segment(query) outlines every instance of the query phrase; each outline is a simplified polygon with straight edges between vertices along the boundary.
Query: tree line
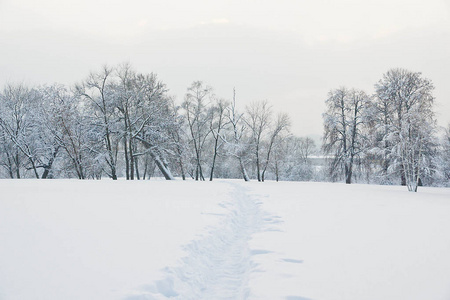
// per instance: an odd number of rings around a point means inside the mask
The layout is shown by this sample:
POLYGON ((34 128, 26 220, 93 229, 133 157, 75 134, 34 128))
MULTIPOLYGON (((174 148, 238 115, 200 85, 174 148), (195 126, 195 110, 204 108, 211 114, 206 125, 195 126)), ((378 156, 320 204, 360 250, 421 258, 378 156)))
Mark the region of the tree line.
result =
POLYGON ((385 184, 404 184, 414 191, 419 184, 444 185, 450 178, 450 132, 440 142, 436 135, 436 124, 433 108, 432 83, 420 74, 398 69, 388 71, 376 85, 374 96, 359 90, 343 88, 331 90, 326 101, 327 109, 324 115, 324 135, 321 155, 314 141, 307 137, 298 137, 290 133, 290 115, 275 112, 268 101, 254 101, 240 110, 237 106, 236 91, 230 100, 216 96, 212 88, 200 81, 193 82, 187 89, 183 100, 179 105, 170 95, 167 87, 154 73, 146 74, 138 73, 128 63, 113 67, 103 67, 99 71, 90 73, 82 82, 70 87, 59 84, 30 87, 23 84, 6 84, 0 94, 0 176, 4 178, 69 178, 92 179, 124 177, 129 180, 144 180, 156 176, 162 176, 169 180, 179 177, 197 180, 212 180, 216 178, 241 178, 245 180, 300 180, 360 182, 375 182, 385 184))
POLYGON ((433 84, 419 72, 413 72, 403 69, 390 69, 375 85, 375 91, 372 96, 361 90, 342 87, 330 91, 326 101, 327 109, 323 115, 324 125, 323 152, 328 156, 328 173, 330 178, 336 180, 344 179, 348 184, 355 180, 362 180, 385 184, 397 184, 406 185, 410 191, 416 191, 419 185, 449 185, 450 177, 450 124, 443 138, 439 139, 434 109, 433 84))
POLYGON ((295 137, 289 133, 290 121, 288 114, 276 113, 267 101, 253 102, 241 111, 237 109, 235 92, 231 101, 215 96, 212 88, 200 81, 194 81, 188 89, 180 106, 169 94, 167 86, 153 73, 147 74, 138 73, 128 63, 113 67, 104 67, 100 70, 92 73, 80 83, 70 87, 59 84, 30 87, 20 84, 7 84, 0 93, 0 173, 2 178, 69 178, 92 179, 124 177, 129 180, 143 180, 155 176, 163 176, 169 180, 179 177, 183 179, 208 180, 215 178, 242 178, 247 181, 253 178, 263 182, 266 178, 279 180, 310 179, 296 172, 296 165, 307 165, 304 157, 316 150, 312 139, 295 137), (290 163, 282 151, 297 151, 289 155, 290 163))

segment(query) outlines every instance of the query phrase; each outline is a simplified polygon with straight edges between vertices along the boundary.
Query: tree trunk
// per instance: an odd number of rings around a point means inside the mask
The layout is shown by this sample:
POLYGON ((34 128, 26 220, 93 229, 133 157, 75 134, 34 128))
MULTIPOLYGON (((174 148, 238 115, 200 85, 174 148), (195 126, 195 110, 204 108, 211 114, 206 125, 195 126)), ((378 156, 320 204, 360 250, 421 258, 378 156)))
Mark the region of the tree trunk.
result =
POLYGON ((243 176, 244 181, 250 181, 250 180, 244 165, 243 164, 241 157, 239 157, 239 160, 241 172, 243 176))
POLYGON ((165 162, 164 163, 158 155, 156 155, 154 156, 155 162, 156 164, 166 180, 174 180, 174 178, 172 175, 165 162))
POLYGON ((205 180, 202 169, 201 165, 199 165, 200 175, 200 179, 201 181, 205 181, 205 180))
POLYGON ((43 179, 47 179, 50 169, 46 167, 44 170, 43 174, 41 178, 43 179))
POLYGON ((346 176, 346 184, 351 184, 352 172, 352 168, 350 165, 348 172, 346 176))
POLYGON ((347 165, 346 168, 346 184, 351 184, 352 177, 353 163, 354 159, 353 157, 353 153, 351 153, 350 161, 347 168, 347 165))
POLYGON ((259 157, 259 147, 257 144, 256 153, 256 166, 257 176, 258 182, 261 182, 260 166, 259 157))
POLYGON ((179 162, 180 168, 182 179, 182 180, 186 180, 186 179, 183 163, 180 155, 179 162))
POLYGON ((407 185, 406 181, 405 170, 404 166, 402 163, 400 170, 400 176, 401 182, 401 186, 405 186, 407 185))
POLYGON ((16 178, 18 179, 22 178, 20 176, 20 170, 19 155, 18 151, 17 149, 15 158, 16 172, 16 178))
MULTIPOLYGON (((214 156, 213 154, 213 159, 211 168, 210 177, 210 181, 214 180, 213 179, 214 170, 216 158, 217 156, 217 150, 215 147, 214 156)), ((217 144, 217 139, 216 141, 216 146, 217 144)))
POLYGON ((34 160, 30 157, 28 157, 28 159, 30 162, 32 166, 33 171, 37 180, 38 179, 40 178, 38 173, 37 170, 34 160))
POLYGON ((131 137, 130 135, 129 148, 130 166, 130 180, 134 180, 134 171, 135 173, 134 166, 134 159, 132 143, 131 137))
POLYGON ((140 180, 139 168, 138 159, 137 157, 134 158, 135 168, 136 176, 137 180, 140 180))
POLYGON ((124 150, 124 155, 126 170, 126 180, 129 180, 130 178, 129 173, 130 175, 129 160, 128 151, 127 142, 127 138, 125 134, 124 139, 124 146, 123 144, 124 150))
POLYGON ((276 182, 280 181, 279 180, 279 174, 278 165, 278 161, 276 161, 275 164, 275 168, 276 182))
POLYGON ((352 164, 350 163, 346 163, 345 166, 345 176, 346 184, 351 184, 352 170, 352 164))
POLYGON ((156 164, 158 168, 161 172, 167 181, 168 180, 174 180, 174 178, 170 171, 167 164, 164 159, 160 157, 159 152, 154 150, 151 148, 155 148, 152 144, 141 138, 137 137, 137 139, 141 141, 144 146, 148 149, 150 154, 155 161, 156 164))
POLYGON ((59 150, 59 148, 58 146, 52 154, 52 157, 50 159, 48 163, 45 167, 44 171, 41 178, 46 180, 52 167, 52 165, 56 157, 59 150))
POLYGON ((106 128, 105 129, 105 133, 106 145, 109 158, 109 162, 108 163, 110 167, 111 171, 111 177, 113 180, 117 180, 116 167, 112 149, 112 145, 111 141, 110 132, 108 126, 108 122, 107 117, 108 116, 104 115, 104 120, 106 128))
POLYGON ((12 165, 13 167, 13 163, 12 161, 9 153, 7 152, 6 151, 8 162, 8 172, 11 179, 15 178, 14 177, 13 170, 12 165))

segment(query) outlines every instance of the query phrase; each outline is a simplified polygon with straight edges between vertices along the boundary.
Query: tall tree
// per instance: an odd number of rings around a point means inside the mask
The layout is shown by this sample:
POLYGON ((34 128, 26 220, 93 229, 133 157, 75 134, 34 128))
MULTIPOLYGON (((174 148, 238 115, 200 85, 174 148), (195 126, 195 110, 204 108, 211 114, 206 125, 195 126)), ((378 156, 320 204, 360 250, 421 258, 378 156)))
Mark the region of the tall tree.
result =
POLYGON ((400 175, 401 185, 407 185, 409 190, 417 192, 417 187, 421 182, 421 177, 428 168, 430 164, 434 140, 435 122, 433 110, 434 98, 432 94, 434 87, 430 80, 422 77, 421 72, 413 72, 403 69, 393 69, 385 73, 380 81, 375 85, 377 101, 387 108, 383 112, 388 116, 377 119, 386 120, 379 126, 385 130, 382 139, 386 153, 388 153, 389 164, 388 171, 400 175))
POLYGON ((210 110, 208 109, 213 96, 212 88, 204 85, 202 81, 195 81, 188 89, 182 106, 184 110, 191 139, 190 141, 193 147, 194 151, 195 168, 194 173, 195 180, 205 180, 202 167, 204 147, 208 137, 211 132, 209 125, 211 117, 210 110))
POLYGON ((169 138, 173 146, 174 150, 174 157, 175 163, 178 167, 178 171, 182 178, 182 180, 186 180, 186 167, 188 159, 188 147, 187 143, 188 137, 185 128, 186 127, 185 120, 182 115, 179 114, 180 107, 176 105, 174 100, 172 98, 171 103, 171 110, 174 116, 174 124, 173 129, 169 131, 169 138))
POLYGON ((226 126, 229 122, 226 119, 226 111, 229 106, 228 102, 222 99, 216 99, 214 103, 210 109, 210 129, 213 139, 213 155, 211 164, 210 175, 210 181, 214 180, 213 179, 215 166, 217 157, 219 150, 220 145, 223 139, 220 137, 223 135, 223 131, 226 126))
POLYGON ((44 144, 48 142, 45 134, 39 126, 37 109, 38 105, 39 94, 36 89, 31 89, 22 84, 14 85, 11 84, 6 86, 1 96, 0 125, 2 132, 3 138, 8 145, 6 148, 8 152, 6 156, 8 161, 10 174, 14 167, 16 178, 21 178, 21 168, 23 167, 26 171, 31 170, 35 178, 41 178, 37 168, 43 167, 41 161, 47 153, 46 152, 49 148, 44 144))
POLYGON ((49 135, 55 140, 64 153, 63 157, 64 163, 63 162, 64 173, 73 173, 80 179, 85 179, 89 177, 96 178, 95 169, 98 164, 97 157, 102 151, 99 146, 92 137, 95 133, 87 117, 79 98, 72 92, 62 85, 56 84, 41 88, 42 102, 42 108, 40 112, 41 117, 49 135))
POLYGON ((246 107, 246 118, 244 119, 248 127, 251 132, 251 138, 255 160, 256 172, 257 177, 258 181, 262 181, 262 162, 261 153, 262 143, 269 128, 271 124, 272 113, 272 109, 268 102, 269 101, 262 101, 258 102, 254 102, 246 107))
POLYGON ((97 139, 104 147, 103 157, 108 167, 105 171, 113 180, 117 180, 117 159, 119 143, 118 128, 118 120, 116 110, 116 105, 113 90, 113 73, 114 69, 104 66, 100 72, 96 73, 91 73, 87 79, 80 85, 76 87, 77 92, 88 105, 91 110, 91 119, 92 125, 98 129, 97 139))
POLYGON ((171 137, 171 133, 176 130, 178 125, 177 118, 177 110, 173 110, 172 99, 167 94, 167 90, 166 85, 157 78, 156 74, 152 73, 150 74, 138 74, 136 78, 137 84, 136 91, 140 91, 135 94, 137 98, 135 108, 136 112, 130 123, 132 129, 130 134, 131 140, 135 139, 141 142, 146 150, 145 153, 134 153, 134 162, 137 162, 136 158, 146 153, 150 154, 159 170, 166 180, 173 180, 174 178, 170 169, 169 164, 166 158, 168 153, 173 152, 173 145, 171 137))
POLYGON ((243 114, 238 112, 236 105, 236 92, 233 88, 233 100, 231 104, 228 109, 228 113, 227 115, 228 121, 231 127, 231 138, 227 139, 224 139, 228 149, 228 155, 229 155, 237 159, 239 163, 239 169, 244 181, 250 181, 245 165, 245 158, 248 152, 246 143, 243 141, 245 133, 246 128, 244 119, 243 114))
POLYGON ((450 123, 449 123, 446 129, 441 143, 440 160, 439 165, 441 166, 443 183, 444 186, 449 186, 450 184, 450 123))
POLYGON ((363 150, 364 138, 362 134, 362 128, 364 125, 364 111, 367 106, 369 98, 365 92, 358 90, 349 90, 345 88, 340 88, 329 92, 328 99, 326 100, 327 110, 323 115, 324 121, 324 130, 323 149, 326 155, 331 156, 330 165, 330 175, 335 178, 343 171, 346 183, 351 184, 355 159, 358 159, 363 150))
POLYGON ((277 143, 281 143, 282 139, 283 132, 288 132, 290 124, 290 119, 288 115, 284 113, 277 114, 276 122, 270 127, 272 127, 269 135, 269 139, 267 143, 265 159, 262 165, 261 181, 265 181, 265 174, 271 160, 271 155, 274 148, 276 148, 277 143))

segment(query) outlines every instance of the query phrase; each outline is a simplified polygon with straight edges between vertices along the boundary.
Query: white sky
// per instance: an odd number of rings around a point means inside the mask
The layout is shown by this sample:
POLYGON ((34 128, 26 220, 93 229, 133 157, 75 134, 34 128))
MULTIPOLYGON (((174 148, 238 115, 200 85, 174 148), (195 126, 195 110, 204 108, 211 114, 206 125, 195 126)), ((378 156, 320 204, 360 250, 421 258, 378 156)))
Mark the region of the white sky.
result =
POLYGON ((226 98, 232 98, 232 88, 236 86, 238 100, 242 107, 251 101, 268 99, 279 110, 287 111, 293 119, 293 132, 300 135, 320 135, 322 131, 322 114, 327 91, 342 86, 361 88, 372 94, 374 84, 389 68, 400 67, 421 72, 435 83, 439 124, 446 125, 450 120, 450 0, 369 0, 306 1, 282 0, 240 0, 193 0, 189 1, 171 0, 160 1, 76 0, 0 0, 0 83, 23 81, 33 84, 60 82, 70 84, 85 78, 91 70, 99 69, 105 63, 112 65, 128 60, 139 72, 156 72, 180 101, 188 85, 195 80, 202 80, 214 87, 217 95, 226 98))

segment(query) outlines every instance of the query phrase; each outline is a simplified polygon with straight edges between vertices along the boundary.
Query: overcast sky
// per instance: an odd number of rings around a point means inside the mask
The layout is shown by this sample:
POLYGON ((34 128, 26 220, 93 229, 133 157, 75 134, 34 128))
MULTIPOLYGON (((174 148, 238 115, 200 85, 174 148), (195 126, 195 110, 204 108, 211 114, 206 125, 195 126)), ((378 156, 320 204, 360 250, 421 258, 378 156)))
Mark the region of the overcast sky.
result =
POLYGON ((420 72, 434 82, 439 124, 445 126, 450 120, 450 0, 337 0, 333 1, 293 0, 239 0, 192 0, 188 1, 174 0, 155 1, 133 0, 0 0, 0 85, 9 82, 25 82, 31 84, 55 83, 72 84, 82 80, 92 71, 98 70, 104 64, 113 65, 129 61, 138 72, 155 72, 180 102, 188 86, 195 80, 201 80, 213 87, 218 96, 231 99, 233 87, 236 87, 238 105, 243 108, 252 101, 269 99, 276 110, 289 112, 293 120, 292 130, 296 135, 322 135, 322 114, 327 93, 331 89, 343 86, 363 89, 373 94, 373 86, 388 69, 398 67, 420 72))

